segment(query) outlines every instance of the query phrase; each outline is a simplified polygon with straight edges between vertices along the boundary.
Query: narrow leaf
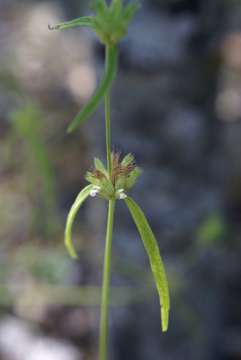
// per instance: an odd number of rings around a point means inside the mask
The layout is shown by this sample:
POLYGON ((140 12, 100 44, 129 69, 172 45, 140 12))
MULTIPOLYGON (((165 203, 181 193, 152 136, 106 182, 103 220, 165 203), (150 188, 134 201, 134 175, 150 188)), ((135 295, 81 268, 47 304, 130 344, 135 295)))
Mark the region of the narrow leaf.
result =
POLYGON ((128 153, 123 159, 121 163, 122 165, 127 166, 132 163, 134 163, 134 156, 130 153, 128 153))
POLYGON ((104 77, 101 82, 99 86, 91 98, 83 108, 76 116, 70 124, 67 131, 69 133, 76 129, 79 125, 88 119, 97 108, 105 94, 109 91, 113 81, 116 74, 117 66, 118 52, 116 47, 111 47, 107 53, 107 63, 108 65, 106 69, 104 77))
POLYGON ((160 299, 161 310, 162 328, 164 332, 168 329, 169 316, 170 304, 169 291, 167 279, 165 270, 160 254, 158 245, 154 235, 146 218, 143 212, 133 199, 128 197, 124 200, 130 212, 139 232, 144 244, 144 246, 148 255, 152 272, 160 299))
POLYGON ((88 197, 93 186, 89 185, 82 189, 73 204, 68 214, 66 223, 65 232, 65 245, 71 257, 76 258, 78 257, 72 241, 72 226, 78 211, 80 207, 87 198, 88 197))
POLYGON ((95 186, 100 186, 100 180, 98 179, 94 176, 93 175, 91 172, 87 172, 85 176, 85 178, 87 181, 95 186))
POLYGON ((140 7, 139 1, 138 3, 136 0, 136 2, 128 4, 125 8, 124 11, 124 17, 126 22, 129 23, 132 19, 137 11, 140 7))
POLYGON ((126 179, 126 183, 125 186, 126 190, 128 190, 132 188, 135 184, 139 176, 140 176, 142 172, 141 168, 137 167, 134 168, 134 169, 129 175, 126 179))
POLYGON ((97 16, 100 17, 101 17, 105 14, 107 7, 106 1, 104 0, 94 0, 91 5, 90 7, 95 11, 97 16))
POLYGON ((85 16, 66 22, 62 22, 57 24, 53 26, 49 25, 49 30, 59 30, 70 29, 76 27, 92 27, 93 25, 93 17, 89 16, 85 16))
POLYGON ((110 8, 111 15, 115 17, 115 18, 119 18, 117 17, 121 16, 122 12, 122 6, 123 8, 122 0, 112 0, 112 2, 110 8))
POLYGON ((94 160, 95 168, 105 175, 108 179, 108 173, 104 165, 100 159, 96 158, 94 158, 94 160))

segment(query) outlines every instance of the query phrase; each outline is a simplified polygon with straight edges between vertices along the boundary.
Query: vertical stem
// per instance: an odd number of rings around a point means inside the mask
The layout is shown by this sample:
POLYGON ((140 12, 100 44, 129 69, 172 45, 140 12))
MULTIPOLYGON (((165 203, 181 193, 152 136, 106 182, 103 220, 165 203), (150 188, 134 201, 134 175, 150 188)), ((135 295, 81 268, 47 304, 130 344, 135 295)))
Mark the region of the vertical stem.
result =
MULTIPOLYGON (((108 91, 105 95, 105 120, 106 140, 106 150, 107 166, 108 172, 111 176, 111 133, 110 114, 110 95, 108 91)), ((108 46, 106 46, 106 68, 110 67, 109 66, 110 52, 110 47, 108 46)))
POLYGON ((108 335, 109 301, 110 280, 111 264, 111 257, 112 239, 114 218, 115 200, 110 200, 109 202, 108 215, 106 237, 106 243, 104 265, 102 291, 101 307, 100 326, 99 351, 99 360, 107 360, 107 341, 108 335))
MULTIPOLYGON (((112 245, 113 225, 114 221, 115 199, 110 199, 108 205, 108 214, 106 234, 105 255, 104 262, 101 303, 100 322, 99 347, 99 360, 107 360, 107 354, 108 350, 107 346, 108 334, 109 304, 110 281, 111 269, 111 253, 112 245)), ((111 176, 111 135, 110 112, 110 95, 108 91, 105 96, 105 119, 106 141, 106 149, 107 167, 110 178, 111 176)), ((110 55, 110 48, 106 45, 106 69, 109 65, 110 55)))

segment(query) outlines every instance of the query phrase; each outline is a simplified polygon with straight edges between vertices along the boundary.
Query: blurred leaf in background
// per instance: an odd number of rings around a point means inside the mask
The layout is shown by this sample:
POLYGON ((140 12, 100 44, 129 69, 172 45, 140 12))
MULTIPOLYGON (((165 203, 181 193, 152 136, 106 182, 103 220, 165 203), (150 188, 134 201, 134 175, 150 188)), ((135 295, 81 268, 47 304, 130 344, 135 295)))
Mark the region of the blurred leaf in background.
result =
POLYGON ((207 248, 214 247, 218 245, 222 244, 222 242, 226 233, 226 228, 222 218, 219 213, 214 213, 205 218, 204 220, 201 224, 197 230, 197 240, 196 245, 200 248, 207 248))
POLYGON ((56 186, 54 172, 50 162, 44 137, 42 125, 42 114, 38 107, 30 103, 12 114, 13 128, 17 139, 20 139, 22 143, 18 145, 23 147, 24 164, 26 176, 26 188, 30 196, 36 204, 34 207, 33 221, 36 226, 41 226, 41 233, 47 236, 54 234, 58 230, 57 215, 57 207, 56 186))

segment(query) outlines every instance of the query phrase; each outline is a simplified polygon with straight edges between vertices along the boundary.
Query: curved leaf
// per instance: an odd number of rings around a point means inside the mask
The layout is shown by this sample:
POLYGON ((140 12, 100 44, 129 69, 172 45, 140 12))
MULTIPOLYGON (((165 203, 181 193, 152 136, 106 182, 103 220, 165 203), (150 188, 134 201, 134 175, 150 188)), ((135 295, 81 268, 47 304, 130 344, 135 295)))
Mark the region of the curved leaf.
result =
POLYGON ((89 16, 84 16, 67 22, 62 22, 57 24, 53 26, 50 25, 48 26, 49 30, 59 30, 70 29, 76 27, 93 27, 93 17, 89 16))
POLYGON ((70 124, 67 131, 69 133, 76 129, 79 125, 88 119, 91 115, 97 108, 101 101, 103 97, 109 90, 116 74, 117 67, 118 53, 117 48, 113 46, 114 47, 107 47, 106 58, 107 64, 104 76, 99 86, 93 95, 87 103, 83 108, 76 116, 70 124))
POLYGON ((90 194, 90 192, 93 187, 92 185, 89 185, 82 189, 73 204, 68 214, 66 223, 65 232, 65 245, 71 257, 76 258, 78 257, 72 241, 72 226, 78 211, 80 207, 90 194))
POLYGON ((162 328, 163 331, 167 331, 168 327, 169 317, 170 304, 169 291, 167 279, 165 270, 160 254, 158 245, 154 235, 146 218, 143 212, 133 199, 128 197, 124 200, 130 212, 139 232, 144 244, 147 253, 149 258, 150 264, 157 289, 160 299, 161 310, 162 328))

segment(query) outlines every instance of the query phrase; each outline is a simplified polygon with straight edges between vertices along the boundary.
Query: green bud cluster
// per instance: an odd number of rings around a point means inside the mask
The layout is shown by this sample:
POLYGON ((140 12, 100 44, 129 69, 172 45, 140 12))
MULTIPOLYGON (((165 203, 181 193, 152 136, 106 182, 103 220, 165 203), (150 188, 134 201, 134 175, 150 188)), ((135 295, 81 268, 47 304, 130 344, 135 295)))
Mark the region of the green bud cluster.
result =
POLYGON ((132 154, 129 154, 124 157, 122 161, 120 161, 120 154, 116 153, 112 153, 111 160, 111 167, 112 171, 110 176, 102 161, 97 158, 95 158, 94 162, 95 166, 94 170, 86 173, 86 179, 89 183, 93 185, 91 196, 96 196, 97 194, 101 197, 107 200, 114 199, 124 199, 127 197, 126 192, 130 190, 133 187, 141 173, 141 169, 134 164, 134 158, 132 154))
POLYGON ((128 26, 139 7, 139 3, 131 3, 124 7, 121 0, 112 0, 111 4, 108 6, 104 0, 94 0, 92 7, 96 14, 93 20, 93 27, 97 35, 101 41, 103 43, 110 46, 117 44, 126 34, 128 30, 128 26))
POLYGON ((107 5, 106 0, 93 0, 91 8, 95 12, 95 16, 84 16, 73 20, 68 22, 64 22, 57 24, 54 26, 49 25, 49 30, 57 30, 68 29, 79 26, 92 28, 102 43, 106 45, 111 47, 116 45, 126 34, 128 30, 128 26, 134 16, 136 12, 139 8, 139 3, 135 2, 129 4, 125 6, 123 5, 122 0, 112 0, 110 4, 111 5, 107 5))

